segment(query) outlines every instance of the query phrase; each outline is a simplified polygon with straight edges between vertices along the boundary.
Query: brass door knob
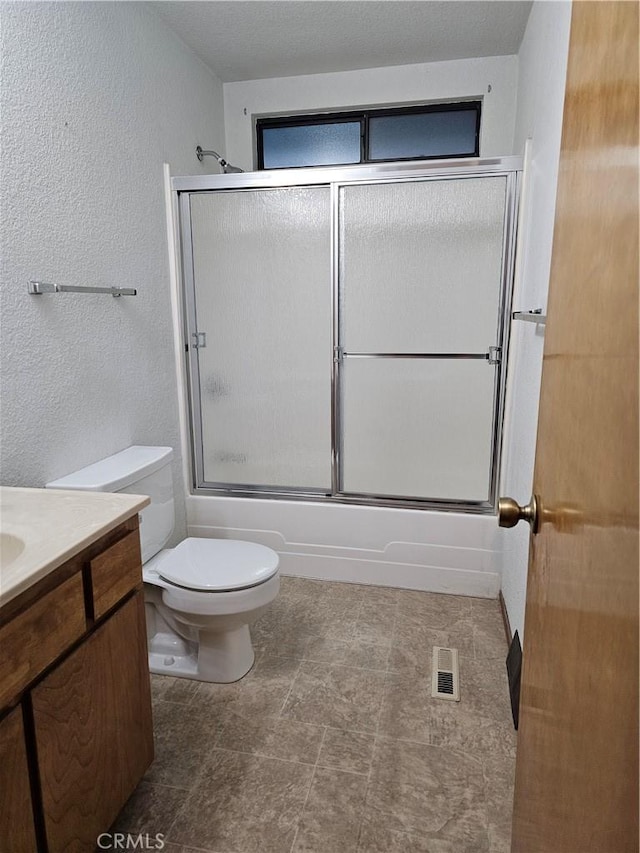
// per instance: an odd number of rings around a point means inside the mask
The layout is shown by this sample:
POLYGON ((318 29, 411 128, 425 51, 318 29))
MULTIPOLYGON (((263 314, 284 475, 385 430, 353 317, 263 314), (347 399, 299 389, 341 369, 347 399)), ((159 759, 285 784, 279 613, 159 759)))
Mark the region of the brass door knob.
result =
POLYGON ((538 496, 534 494, 527 505, 521 506, 513 499, 508 497, 500 498, 498 504, 498 522, 500 527, 510 528, 515 526, 519 521, 524 520, 530 524, 531 531, 534 535, 538 533, 540 525, 540 500, 538 496))

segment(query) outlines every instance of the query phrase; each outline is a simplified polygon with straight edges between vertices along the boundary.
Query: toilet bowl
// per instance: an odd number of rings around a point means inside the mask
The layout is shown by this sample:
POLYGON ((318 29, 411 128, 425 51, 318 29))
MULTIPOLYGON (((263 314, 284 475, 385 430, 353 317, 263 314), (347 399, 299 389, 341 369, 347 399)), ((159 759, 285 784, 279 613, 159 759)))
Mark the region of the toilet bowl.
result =
POLYGON ((243 541, 187 538, 174 549, 163 551, 143 566, 150 671, 213 682, 231 682, 242 678, 252 667, 254 659, 249 627, 266 609, 279 593, 278 556, 274 551, 263 546, 243 541))
POLYGON ((239 680, 252 668, 254 657, 249 626, 263 613, 279 592, 278 555, 271 549, 257 543, 234 540, 188 537, 173 549, 164 548, 173 530, 175 518, 171 471, 172 448, 134 446, 48 484, 47 488, 130 493, 150 496, 151 504, 142 511, 140 528, 149 665, 151 672, 205 681, 225 683, 239 680))

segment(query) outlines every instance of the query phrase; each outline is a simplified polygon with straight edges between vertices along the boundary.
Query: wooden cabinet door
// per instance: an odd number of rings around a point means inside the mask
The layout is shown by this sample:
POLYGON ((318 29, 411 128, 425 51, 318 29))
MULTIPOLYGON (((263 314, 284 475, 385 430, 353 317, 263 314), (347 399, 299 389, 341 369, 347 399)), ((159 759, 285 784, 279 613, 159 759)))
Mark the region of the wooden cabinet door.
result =
POLYGON ((0 851, 10 853, 29 853, 36 850, 36 844, 24 730, 20 705, 0 722, 0 851))
POLYGON ((32 697, 46 836, 50 853, 95 851, 97 835, 107 830, 141 778, 153 757, 153 738, 143 595, 139 591, 33 690, 32 697))

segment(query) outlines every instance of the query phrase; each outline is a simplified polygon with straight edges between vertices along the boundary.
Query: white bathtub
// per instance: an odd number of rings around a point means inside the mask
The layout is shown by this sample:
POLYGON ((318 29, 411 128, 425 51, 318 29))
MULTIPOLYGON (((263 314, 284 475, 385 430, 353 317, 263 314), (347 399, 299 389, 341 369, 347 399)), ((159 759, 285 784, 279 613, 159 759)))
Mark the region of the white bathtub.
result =
POLYGON ((279 553, 281 570, 285 575, 406 588, 491 598, 497 597, 500 589, 503 533, 498 527, 496 517, 443 512, 272 500, 198 496, 186 496, 188 534, 192 536, 245 539, 269 546, 279 553))

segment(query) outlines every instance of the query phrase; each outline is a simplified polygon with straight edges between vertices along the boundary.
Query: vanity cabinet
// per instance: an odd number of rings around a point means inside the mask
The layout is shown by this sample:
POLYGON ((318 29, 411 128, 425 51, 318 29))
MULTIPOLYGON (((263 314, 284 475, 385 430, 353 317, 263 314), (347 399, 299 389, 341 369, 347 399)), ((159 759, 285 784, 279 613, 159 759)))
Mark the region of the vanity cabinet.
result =
POLYGON ((33 813, 22 712, 22 708, 18 706, 0 722, 0 773, 2 780, 0 787, 0 850, 4 853, 37 850, 33 813))
POLYGON ((153 759, 153 734, 138 523, 136 514, 0 610, 0 797, 0 851, 8 853, 79 853, 96 850, 97 835, 107 831, 153 759))

